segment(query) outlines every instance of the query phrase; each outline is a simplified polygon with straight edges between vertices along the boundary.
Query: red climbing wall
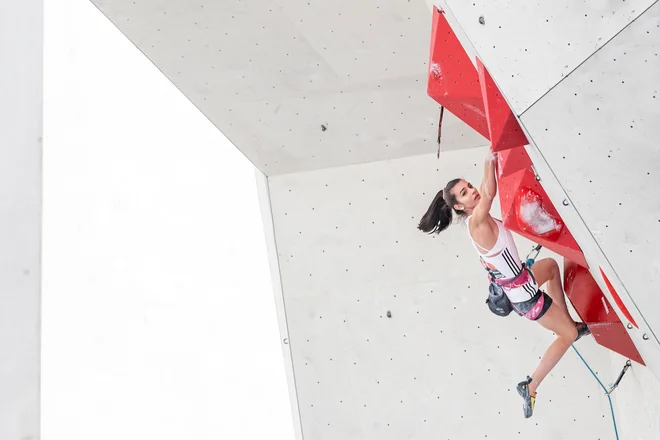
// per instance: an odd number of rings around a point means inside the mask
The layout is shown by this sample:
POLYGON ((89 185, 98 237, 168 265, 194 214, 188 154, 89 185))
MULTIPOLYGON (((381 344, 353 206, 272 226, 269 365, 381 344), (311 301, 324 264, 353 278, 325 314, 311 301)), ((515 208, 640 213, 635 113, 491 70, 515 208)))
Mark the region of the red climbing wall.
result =
POLYGON ((476 59, 483 100, 485 105, 486 114, 489 132, 489 139, 491 140, 492 150, 497 152, 526 145, 529 143, 520 126, 506 101, 481 61, 482 60, 476 59))
POLYGON ((427 88, 428 95, 483 136, 489 139, 489 133, 485 113, 483 98, 476 69, 456 36, 449 25, 442 11, 434 6, 433 22, 427 88))
POLYGON ((598 285, 587 269, 565 258, 564 263, 564 289, 573 306, 583 321, 588 323, 595 340, 600 344, 632 360, 644 365, 642 358, 617 314, 601 291, 598 285))
POLYGON ((527 168, 531 169, 532 163, 524 147, 513 148, 498 152, 498 161, 497 165, 498 171, 498 178, 506 177, 516 172, 527 168))
POLYGON ((490 75, 481 62, 477 58, 478 72, 448 23, 442 11, 434 6, 433 22, 427 88, 428 95, 482 135, 491 140, 493 151, 500 151, 526 145, 528 142, 516 119, 490 75))
POLYGON ((503 222, 506 227, 535 242, 583 266, 588 267, 586 260, 579 246, 565 225, 558 232, 544 236, 535 235, 520 219, 519 205, 521 192, 531 190, 540 198, 540 205, 537 209, 544 210, 548 216, 553 218, 559 223, 563 224, 560 216, 541 185, 536 179, 533 170, 528 166, 499 179, 498 186, 503 222))
POLYGON ((491 140, 493 151, 499 152, 498 163, 499 188, 503 221, 508 228, 586 267, 587 263, 577 243, 565 226, 554 234, 534 234, 532 229, 520 221, 520 203, 522 192, 540 199, 540 210, 562 223, 558 213, 540 184, 536 181, 531 161, 524 148, 528 141, 506 101, 483 64, 477 59, 478 71, 474 66, 446 19, 443 12, 434 8, 428 83, 428 94, 434 99, 481 134, 491 140))

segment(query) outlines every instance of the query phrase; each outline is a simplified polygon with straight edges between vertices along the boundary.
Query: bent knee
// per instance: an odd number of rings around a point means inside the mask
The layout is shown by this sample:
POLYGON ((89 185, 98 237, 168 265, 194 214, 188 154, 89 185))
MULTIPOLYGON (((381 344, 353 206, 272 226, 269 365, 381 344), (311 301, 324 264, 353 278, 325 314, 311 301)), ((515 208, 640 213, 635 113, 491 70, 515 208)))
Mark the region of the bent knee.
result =
POLYGON ((559 266, 556 260, 549 257, 550 258, 545 258, 538 261, 532 266, 532 271, 539 285, 543 285, 547 281, 555 278, 559 279, 560 275, 560 271, 559 266))
POLYGON ((577 337, 578 333, 577 331, 577 327, 573 325, 569 326, 571 327, 567 326, 567 328, 562 330, 557 336, 571 343, 574 342, 577 337))
POLYGON ((557 275, 557 277, 560 273, 559 265, 558 264, 556 260, 552 258, 548 258, 549 262, 549 269, 552 275, 557 275))

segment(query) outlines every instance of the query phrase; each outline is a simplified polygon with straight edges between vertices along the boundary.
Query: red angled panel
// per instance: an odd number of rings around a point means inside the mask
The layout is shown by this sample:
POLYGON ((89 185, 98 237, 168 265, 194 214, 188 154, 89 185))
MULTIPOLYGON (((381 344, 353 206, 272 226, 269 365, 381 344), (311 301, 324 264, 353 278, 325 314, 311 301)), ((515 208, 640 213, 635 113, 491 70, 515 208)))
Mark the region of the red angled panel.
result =
POLYGON ((583 322, 587 323, 595 339, 599 344, 643 365, 645 364, 623 324, 587 268, 582 267, 574 262, 564 259, 564 291, 583 322))
POLYGON ((477 57, 478 72, 485 108, 489 131, 488 137, 491 141, 493 151, 501 151, 512 148, 524 146, 529 143, 508 104, 505 100, 485 67, 477 57))
POLYGON ((524 147, 518 147, 498 152, 498 177, 502 178, 521 170, 532 166, 532 162, 527 153, 524 147))
POLYGON ((599 268, 602 276, 607 287, 615 301, 617 305, 626 318, 637 328, 639 328, 632 316, 618 294, 609 280, 605 274, 602 268, 599 268))
POLYGON ((485 137, 489 138, 488 125, 486 119, 484 105, 477 71, 446 19, 444 13, 436 7, 434 7, 427 91, 428 95, 456 116, 485 137))
POLYGON ((588 267, 586 260, 578 244, 562 221, 560 216, 541 185, 536 179, 531 168, 526 168, 499 179, 498 186, 503 223, 509 229, 583 266, 588 267), (530 213, 521 212, 519 204, 521 200, 521 194, 529 194, 531 189, 532 194, 538 196, 541 205, 538 209, 532 212, 533 216, 529 221, 530 213), (529 227, 530 223, 535 224, 541 224, 541 228, 529 227))

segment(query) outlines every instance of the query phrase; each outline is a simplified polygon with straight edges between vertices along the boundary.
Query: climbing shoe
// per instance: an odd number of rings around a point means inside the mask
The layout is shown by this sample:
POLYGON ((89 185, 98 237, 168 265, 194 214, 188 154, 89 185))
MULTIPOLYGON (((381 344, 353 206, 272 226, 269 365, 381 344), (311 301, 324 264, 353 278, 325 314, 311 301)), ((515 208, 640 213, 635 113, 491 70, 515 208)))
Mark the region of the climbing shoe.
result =
POLYGON ((523 406, 523 410, 525 418, 530 418, 532 415, 534 410, 536 395, 532 396, 529 387, 532 381, 531 377, 527 376, 527 380, 520 382, 517 386, 517 390, 519 394, 524 400, 523 406))
POLYGON ((576 342, 581 338, 584 336, 592 334, 587 324, 582 322, 580 323, 576 323, 577 333, 577 335, 574 342, 576 342))

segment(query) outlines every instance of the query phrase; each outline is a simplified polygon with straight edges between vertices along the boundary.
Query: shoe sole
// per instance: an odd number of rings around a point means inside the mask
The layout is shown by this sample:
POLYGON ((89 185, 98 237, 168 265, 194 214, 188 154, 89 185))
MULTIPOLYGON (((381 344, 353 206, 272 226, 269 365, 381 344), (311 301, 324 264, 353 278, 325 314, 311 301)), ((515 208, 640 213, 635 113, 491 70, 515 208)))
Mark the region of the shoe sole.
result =
MULTIPOLYGON (((531 418, 531 417, 533 414, 533 407, 530 414, 528 416, 527 413, 525 410, 525 406, 527 403, 526 398, 524 394, 524 390, 519 386, 517 386, 517 391, 520 396, 524 399, 523 407, 524 417, 527 418, 531 418)), ((531 403, 530 401, 530 405, 534 405, 531 403)))

